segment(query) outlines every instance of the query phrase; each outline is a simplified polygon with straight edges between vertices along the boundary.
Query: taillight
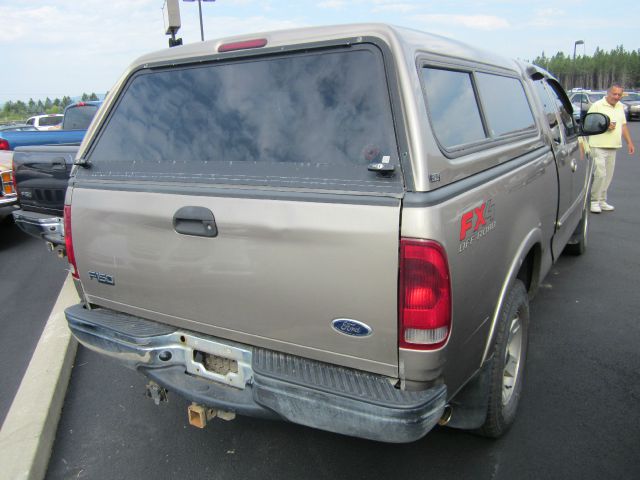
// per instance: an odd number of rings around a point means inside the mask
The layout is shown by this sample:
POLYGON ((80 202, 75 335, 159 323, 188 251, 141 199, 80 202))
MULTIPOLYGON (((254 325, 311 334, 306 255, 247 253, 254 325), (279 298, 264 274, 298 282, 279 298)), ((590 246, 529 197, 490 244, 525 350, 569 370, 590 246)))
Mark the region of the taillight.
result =
POLYGON ((438 242, 413 239, 401 239, 400 246, 399 315, 399 347, 416 350, 432 350, 442 347, 449 337, 451 326, 451 292, 448 262, 443 248, 438 242))
POLYGON ((77 268, 73 246, 72 232, 71 223, 71 205, 64 205, 64 229, 65 241, 66 253, 68 261, 70 266, 70 270, 72 275, 75 279, 79 279, 78 269, 77 268))
POLYGON ((4 139, 0 139, 0 150, 10 150, 10 146, 8 141, 4 139))

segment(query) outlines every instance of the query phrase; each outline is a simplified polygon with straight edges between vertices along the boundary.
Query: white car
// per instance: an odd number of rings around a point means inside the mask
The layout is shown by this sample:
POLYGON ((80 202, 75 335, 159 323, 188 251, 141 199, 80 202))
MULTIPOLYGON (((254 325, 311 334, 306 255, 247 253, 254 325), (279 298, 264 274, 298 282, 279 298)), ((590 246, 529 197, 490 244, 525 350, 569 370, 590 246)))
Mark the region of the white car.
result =
POLYGON ((63 114, 49 114, 45 115, 39 115, 31 117, 25 122, 27 125, 31 125, 40 130, 53 130, 61 128, 61 126, 63 119, 63 114))

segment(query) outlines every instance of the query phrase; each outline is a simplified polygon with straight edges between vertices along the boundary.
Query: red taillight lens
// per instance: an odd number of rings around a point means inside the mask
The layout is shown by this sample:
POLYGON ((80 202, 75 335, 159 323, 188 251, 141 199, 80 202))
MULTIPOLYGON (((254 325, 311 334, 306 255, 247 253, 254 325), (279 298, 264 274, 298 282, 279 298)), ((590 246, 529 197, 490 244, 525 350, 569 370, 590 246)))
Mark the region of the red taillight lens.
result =
POLYGON ((77 268, 73 246, 72 232, 71 223, 71 205, 64 205, 64 229, 66 253, 70 267, 71 274, 75 279, 79 279, 78 269, 77 268))
POLYGON ((225 52, 240 50, 255 48, 260 48, 266 46, 267 42, 267 39, 264 38, 260 39, 256 39, 245 41, 235 42, 231 43, 223 44, 218 47, 218 52, 222 53, 225 52))
POLYGON ((433 241, 410 239, 401 239, 400 248, 399 320, 399 347, 416 350, 431 350, 439 348, 445 344, 449 336, 451 327, 451 292, 448 263, 445 251, 441 245, 433 241))
POLYGON ((0 150, 10 150, 10 146, 8 141, 4 139, 0 139, 0 150))

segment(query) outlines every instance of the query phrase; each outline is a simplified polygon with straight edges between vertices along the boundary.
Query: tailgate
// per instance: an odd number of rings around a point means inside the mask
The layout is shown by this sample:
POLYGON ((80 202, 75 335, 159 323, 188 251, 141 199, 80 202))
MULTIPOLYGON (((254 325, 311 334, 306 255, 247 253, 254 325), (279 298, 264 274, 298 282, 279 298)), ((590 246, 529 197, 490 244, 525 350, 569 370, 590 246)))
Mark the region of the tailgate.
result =
POLYGON ((397 361, 397 283, 399 200, 380 205, 309 202, 241 198, 191 197, 138 192, 113 192, 79 188, 73 194, 74 243, 79 270, 89 301, 160 321, 242 342, 343 364, 356 365, 388 374, 397 361), (177 233, 173 224, 174 214, 183 206, 197 206, 214 213, 217 237, 202 237, 177 233), (339 333, 332 326, 332 321, 342 318, 357 320, 371 328, 371 336, 355 337, 339 333), (105 273, 113 280, 112 284, 99 282, 89 272, 105 273))
POLYGON ((15 178, 21 207, 26 210, 62 216, 65 194, 71 169, 78 147, 60 146, 43 146, 41 147, 25 147, 17 149, 14 154, 14 160, 15 178))
POLYGON ((397 375, 397 290, 400 208, 404 187, 385 68, 380 50, 372 43, 332 49, 271 54, 250 58, 227 58, 209 63, 157 66, 150 71, 143 69, 132 74, 101 125, 77 175, 72 200, 74 243, 79 272, 90 301, 145 317, 246 343, 389 375, 397 375))

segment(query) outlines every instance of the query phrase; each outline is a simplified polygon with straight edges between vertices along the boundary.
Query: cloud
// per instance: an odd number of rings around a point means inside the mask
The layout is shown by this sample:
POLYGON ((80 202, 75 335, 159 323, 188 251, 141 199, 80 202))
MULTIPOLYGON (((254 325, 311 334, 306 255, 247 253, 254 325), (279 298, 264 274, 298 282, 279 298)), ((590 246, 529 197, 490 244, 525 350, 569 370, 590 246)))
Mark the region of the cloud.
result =
POLYGON ((376 13, 382 12, 401 13, 408 13, 416 10, 421 7, 417 6, 419 5, 408 3, 383 3, 373 8, 372 11, 376 13))
POLYGON ((566 17, 565 11, 555 8, 547 8, 543 9, 536 10, 533 18, 528 24, 532 26, 543 27, 549 27, 559 25, 565 25, 566 21, 565 17, 566 17))
POLYGON ((450 26, 455 25, 462 26, 467 28, 483 30, 495 30, 509 28, 511 24, 505 19, 500 17, 488 15, 461 15, 439 14, 429 14, 427 15, 418 15, 414 18, 419 21, 429 24, 444 24, 450 26))
POLYGON ((331 9, 341 9, 345 8, 348 4, 348 2, 343 0, 329 0, 321 2, 316 5, 320 8, 331 9))

